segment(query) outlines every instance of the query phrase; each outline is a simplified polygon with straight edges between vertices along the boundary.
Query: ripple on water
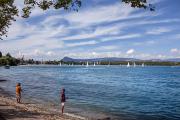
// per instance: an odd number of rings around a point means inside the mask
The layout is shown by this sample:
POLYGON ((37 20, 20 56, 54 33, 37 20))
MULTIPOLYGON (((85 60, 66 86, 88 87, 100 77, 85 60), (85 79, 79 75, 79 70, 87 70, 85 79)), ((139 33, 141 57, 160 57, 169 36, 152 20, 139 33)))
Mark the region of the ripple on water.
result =
POLYGON ((109 66, 111 67, 103 66, 91 66, 87 67, 79 66, 64 67, 56 66, 19 66, 17 67, 12 67, 7 73, 7 70, 0 68, 0 78, 7 79, 10 81, 4 83, 0 83, 0 86, 5 88, 9 91, 14 92, 15 85, 18 81, 22 83, 22 88, 24 89, 23 96, 26 99, 32 99, 40 102, 38 103, 47 104, 56 109, 59 110, 60 94, 60 89, 65 86, 66 90, 66 94, 69 98, 67 103, 67 111, 78 114, 90 117, 94 116, 96 118, 105 118, 110 117, 115 119, 136 120, 156 120, 165 119, 176 120, 180 119, 180 105, 179 107, 180 99, 180 78, 180 67, 143 67, 129 68, 117 66, 109 66))

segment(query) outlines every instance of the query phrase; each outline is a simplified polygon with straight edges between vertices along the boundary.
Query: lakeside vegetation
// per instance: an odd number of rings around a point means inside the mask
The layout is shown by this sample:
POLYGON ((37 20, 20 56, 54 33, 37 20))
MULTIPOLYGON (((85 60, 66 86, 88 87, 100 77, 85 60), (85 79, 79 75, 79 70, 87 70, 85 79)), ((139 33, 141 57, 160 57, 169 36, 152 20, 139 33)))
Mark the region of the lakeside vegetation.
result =
POLYGON ((10 53, 7 53, 4 57, 0 51, 0 66, 11 65, 9 66, 14 66, 18 65, 19 61, 19 60, 11 56, 10 53))
MULTIPOLYGON (((7 53, 7 54, 3 56, 1 52, 0 53, 0 66, 11 65, 9 66, 26 65, 38 65, 42 64, 47 65, 60 65, 58 64, 67 65, 86 65, 87 63, 87 61, 79 62, 70 61, 66 62, 68 61, 63 61, 63 59, 61 60, 50 60, 42 61, 31 59, 24 60, 24 58, 16 58, 11 56, 10 53, 7 53)), ((88 61, 89 66, 90 65, 94 65, 94 63, 97 65, 127 65, 128 63, 129 62, 131 66, 132 65, 135 63, 136 65, 140 65, 145 64, 147 66, 180 66, 180 62, 176 62, 160 61, 147 61, 149 60, 145 61, 88 61)))
MULTIPOLYGON (((28 59, 30 60, 25 60, 23 63, 23 65, 28 65, 26 64, 33 65, 33 64, 36 65, 42 64, 47 65, 72 65, 70 66, 75 65, 85 65, 88 63, 86 62, 75 62, 73 61, 65 62, 61 60, 57 61, 58 60, 49 61, 51 60, 47 61, 35 61, 32 59, 28 59)), ((140 67, 143 63, 146 66, 180 66, 180 62, 171 62, 163 61, 159 62, 155 61, 157 62, 153 61, 136 61, 135 63, 138 67, 138 64, 140 67)), ((116 61, 112 62, 106 61, 99 61, 97 62, 88 62, 89 65, 94 65, 94 63, 97 65, 127 65, 128 63, 128 62, 131 64, 129 65, 134 65, 134 63, 133 61, 116 61)))

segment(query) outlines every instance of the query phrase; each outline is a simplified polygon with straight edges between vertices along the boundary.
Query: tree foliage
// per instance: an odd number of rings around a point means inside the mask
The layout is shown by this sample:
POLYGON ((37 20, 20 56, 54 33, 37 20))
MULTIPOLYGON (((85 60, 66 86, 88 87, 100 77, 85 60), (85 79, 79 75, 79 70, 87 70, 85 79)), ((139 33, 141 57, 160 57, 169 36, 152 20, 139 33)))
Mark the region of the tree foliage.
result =
MULTIPOLYGON (((10 53, 7 53, 6 56, 1 56, 0 59, 0 66, 11 65, 9 66, 14 66, 18 65, 20 61, 17 59, 11 56, 10 53)), ((0 51, 0 53, 1 53, 1 52, 0 51)))
POLYGON ((6 57, 12 58, 10 57, 12 57, 9 52, 8 54, 7 52, 6 57))
POLYGON ((0 50, 0 59, 2 56, 2 52, 0 50))
POLYGON ((1 36, 7 35, 6 32, 7 34, 7 30, 12 21, 15 21, 15 17, 18 16, 18 10, 14 4, 14 0, 1 0, 0 3, 0 39, 2 39, 1 36))
POLYGON ((154 11, 155 9, 155 8, 152 4, 148 4, 147 1, 148 0, 123 0, 121 1, 127 4, 130 4, 132 6, 130 7, 138 8, 142 8, 147 9, 147 7, 150 11, 154 11))
MULTIPOLYGON (((52 9, 60 9, 62 8, 66 10, 71 10, 78 11, 78 10, 81 6, 81 1, 83 0, 24 0, 24 7, 22 10, 22 16, 23 18, 27 18, 30 16, 32 9, 36 8, 37 7, 43 10, 52 9)), ((9 27, 9 26, 13 23, 11 22, 16 20, 15 18, 17 17, 20 10, 18 10, 16 5, 14 4, 14 0, 0 0, 0 39, 2 39, 2 36, 6 36, 7 38, 7 31, 9 27)), ((130 5, 132 7, 148 9, 152 11, 154 11, 154 7, 150 4, 147 3, 147 0, 120 0, 123 2, 130 5)), ((23 3, 23 0, 22 1, 23 3)))

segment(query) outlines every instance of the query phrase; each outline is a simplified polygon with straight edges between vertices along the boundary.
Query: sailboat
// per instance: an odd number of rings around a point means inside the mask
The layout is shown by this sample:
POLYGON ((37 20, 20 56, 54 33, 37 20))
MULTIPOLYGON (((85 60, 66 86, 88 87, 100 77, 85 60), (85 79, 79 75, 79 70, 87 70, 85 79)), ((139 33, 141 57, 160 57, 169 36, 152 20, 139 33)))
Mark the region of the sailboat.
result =
POLYGON ((142 63, 142 67, 144 67, 144 63, 142 63))
POLYGON ((62 65, 60 61, 59 66, 61 66, 62 65))
POLYGON ((87 60, 87 62, 86 67, 90 66, 89 65, 87 60))
POLYGON ((96 66, 95 62, 94 61, 94 66, 96 66))
POLYGON ((134 67, 136 67, 136 63, 134 62, 133 66, 134 64, 134 67))
POLYGON ((109 61, 108 68, 110 66, 110 62, 109 61))
POLYGON ((128 61, 127 67, 130 67, 130 65, 128 61))
POLYGON ((42 58, 41 63, 41 65, 44 63, 42 58))

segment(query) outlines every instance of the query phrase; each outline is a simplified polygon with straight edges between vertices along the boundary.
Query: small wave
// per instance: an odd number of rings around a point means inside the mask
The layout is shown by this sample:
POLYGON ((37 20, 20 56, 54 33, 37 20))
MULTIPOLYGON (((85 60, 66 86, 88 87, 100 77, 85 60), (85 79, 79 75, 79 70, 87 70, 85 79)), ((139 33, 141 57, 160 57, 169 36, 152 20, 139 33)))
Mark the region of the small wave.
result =
POLYGON ((69 113, 63 113, 66 115, 70 117, 79 119, 84 120, 86 120, 86 118, 84 117, 73 114, 69 113))

